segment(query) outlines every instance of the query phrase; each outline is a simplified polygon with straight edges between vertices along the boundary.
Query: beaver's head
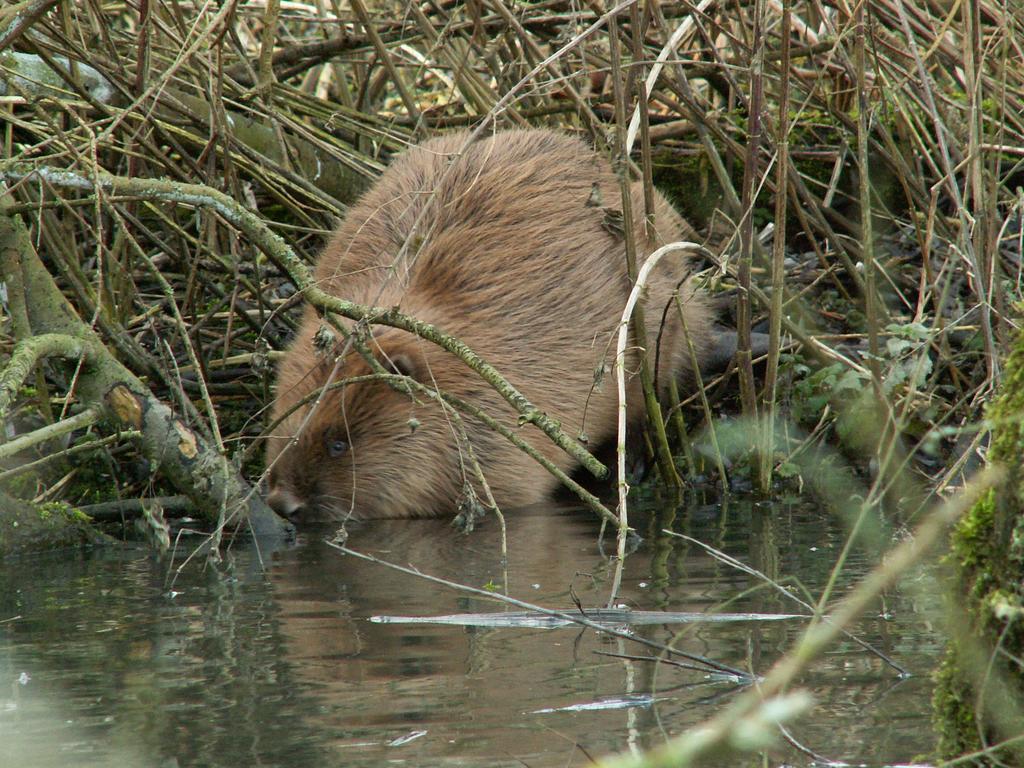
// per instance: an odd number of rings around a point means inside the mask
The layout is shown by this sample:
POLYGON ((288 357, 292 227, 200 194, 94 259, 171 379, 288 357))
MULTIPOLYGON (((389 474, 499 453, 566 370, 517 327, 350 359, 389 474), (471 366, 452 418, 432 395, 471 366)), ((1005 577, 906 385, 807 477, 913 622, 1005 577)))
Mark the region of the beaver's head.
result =
MULTIPOLYGON (((313 337, 305 333, 296 340, 279 365, 277 390, 271 413, 275 426, 268 437, 266 458, 269 471, 269 505, 280 515, 298 521, 341 521, 351 516, 373 518, 432 516, 454 509, 464 483, 457 441, 443 409, 431 398, 415 391, 400 391, 374 376, 365 358, 342 343, 327 351, 318 350, 313 337)), ((431 344, 396 329, 379 327, 366 343, 388 373, 405 375, 432 388, 442 378, 435 369, 440 364, 451 366, 454 360, 431 344)))

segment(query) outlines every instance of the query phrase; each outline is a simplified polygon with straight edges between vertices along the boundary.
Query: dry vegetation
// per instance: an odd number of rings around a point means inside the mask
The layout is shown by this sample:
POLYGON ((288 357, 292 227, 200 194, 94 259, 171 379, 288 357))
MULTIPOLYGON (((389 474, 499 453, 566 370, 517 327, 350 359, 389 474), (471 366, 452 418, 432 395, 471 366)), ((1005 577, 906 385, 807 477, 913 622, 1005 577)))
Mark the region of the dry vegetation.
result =
MULTIPOLYGON (((959 486, 986 446, 982 408, 1000 382, 1000 359, 1014 333, 1021 292, 1024 192, 1024 11, 1019 0, 840 0, 602 3, 458 1, 201 3, 172 0, 29 0, 0 9, 0 207, 0 270, 5 284, 0 332, 1 506, 12 498, 86 506, 97 519, 119 519, 155 496, 166 511, 246 497, 262 505, 232 471, 257 482, 275 359, 295 328, 298 292, 308 292, 308 265, 337 218, 402 146, 447 128, 545 125, 580 132, 625 168, 660 186, 706 236, 716 258, 703 275, 707 288, 726 297, 741 338, 738 364, 728 378, 672 414, 672 432, 694 434, 700 420, 716 424, 695 458, 686 437, 676 446, 696 475, 718 466, 764 490, 779 482, 823 481, 833 500, 855 494, 821 467, 835 447, 861 473, 856 512, 892 500, 907 521, 929 500, 959 486), (186 459, 209 457, 201 489, 191 489, 194 467, 159 452, 173 438, 186 459), (725 408, 751 419, 739 445, 715 414, 725 408), (751 363, 751 332, 769 334, 767 361, 751 363)), ((724 742, 736 718, 749 718, 762 693, 780 693, 831 637, 833 624, 812 624, 797 653, 780 662, 763 686, 712 722, 714 742, 682 743, 649 758, 667 765, 724 742)), ((947 501, 896 554, 909 566, 968 501, 947 501)), ((839 616, 854 616, 899 574, 896 566, 880 570, 839 616)), ((150 509, 151 530, 159 540, 167 530, 150 509)))
MULTIPOLYGON (((252 210, 300 257, 310 261, 336 218, 401 146, 448 127, 544 124, 581 132, 614 157, 630 142, 634 172, 654 177, 724 257, 707 272, 708 288, 738 294, 737 327, 772 334, 770 359, 756 372, 739 356, 740 412, 759 415, 770 450, 749 464, 754 484, 798 476, 803 457, 822 444, 841 445, 874 471, 873 496, 903 487, 908 467, 927 476, 929 493, 960 483, 964 466, 983 444, 979 409, 994 389, 1020 294, 1024 143, 1024 14, 1015 2, 805 2, 592 4, 467 2, 383 3, 224 3, 31 0, 0 10, 0 114, 7 215, 21 217, 47 269, 78 312, 127 368, 254 481, 274 358, 294 328, 295 272, 228 214, 202 199, 144 183, 151 179, 209 187, 252 210)), ((102 412, 79 407, 75 364, 36 366, 12 399, 5 417, 8 439, 67 421, 10 464, 0 480, 20 497, 80 504, 174 493, 129 433, 99 423, 102 412)), ((4 352, 32 325, 19 322, 17 287, 8 280, 4 352)))

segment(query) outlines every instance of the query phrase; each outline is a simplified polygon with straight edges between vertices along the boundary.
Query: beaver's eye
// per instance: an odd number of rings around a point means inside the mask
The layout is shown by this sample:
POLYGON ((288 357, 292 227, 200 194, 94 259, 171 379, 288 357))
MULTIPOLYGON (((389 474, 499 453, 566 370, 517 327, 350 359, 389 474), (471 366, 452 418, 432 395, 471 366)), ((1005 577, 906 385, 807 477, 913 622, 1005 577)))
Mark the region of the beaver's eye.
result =
POLYGON ((331 458, 337 458, 343 455, 347 451, 349 447, 348 443, 342 440, 328 438, 326 441, 326 448, 328 453, 331 458))

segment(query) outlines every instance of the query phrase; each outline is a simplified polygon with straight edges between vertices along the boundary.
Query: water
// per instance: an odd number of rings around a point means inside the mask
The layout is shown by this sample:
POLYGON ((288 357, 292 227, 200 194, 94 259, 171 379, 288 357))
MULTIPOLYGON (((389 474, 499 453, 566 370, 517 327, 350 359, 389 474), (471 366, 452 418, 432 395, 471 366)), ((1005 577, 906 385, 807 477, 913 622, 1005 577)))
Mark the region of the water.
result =
MULTIPOLYGON (((0 766, 289 766, 583 766, 611 751, 654 745, 708 717, 733 700, 741 687, 691 670, 627 658, 648 655, 641 645, 585 629, 491 628, 373 622, 373 616, 421 616, 513 610, 499 604, 340 554, 313 534, 292 548, 266 554, 265 570, 253 549, 238 546, 218 568, 189 565, 176 574, 168 563, 134 548, 42 557, 0 564, 0 766)), ((798 606, 680 539, 656 534, 664 525, 693 536, 817 596, 844 540, 844 527, 812 507, 737 503, 690 505, 673 515, 640 522, 645 544, 629 557, 618 602, 636 610, 795 613, 798 606)), ((932 620, 937 603, 923 574, 913 574, 854 630, 915 674, 906 680, 849 640, 838 644, 800 680, 819 705, 791 729, 797 740, 827 758, 875 765, 907 761, 929 749, 929 676, 941 648, 932 620)), ((587 514, 541 510, 508 516, 509 561, 503 568, 494 520, 466 538, 441 521, 376 522, 352 530, 349 547, 470 586, 504 590, 511 596, 553 608, 600 607, 607 601, 611 572, 596 543, 597 526, 587 514)), ((733 666, 763 672, 799 637, 802 620, 637 627, 635 633, 733 666)), ((855 551, 836 588, 842 595, 873 560, 855 551)), ((810 765, 812 758, 784 745, 770 755, 770 764, 810 765)), ((761 765, 753 758, 722 760, 721 765, 761 765)))

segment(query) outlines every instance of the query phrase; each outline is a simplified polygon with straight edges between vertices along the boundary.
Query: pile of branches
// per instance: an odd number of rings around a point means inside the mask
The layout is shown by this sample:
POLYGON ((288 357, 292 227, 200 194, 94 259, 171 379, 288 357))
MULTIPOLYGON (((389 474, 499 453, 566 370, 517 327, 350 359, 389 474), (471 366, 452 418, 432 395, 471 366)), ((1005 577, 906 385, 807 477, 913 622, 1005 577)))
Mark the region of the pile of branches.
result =
MULTIPOLYGON (((24 498, 84 503, 188 492, 191 455, 171 456, 156 443, 178 435, 210 460, 208 482, 191 500, 223 520, 229 498, 261 505, 235 471, 255 481, 275 359, 296 326, 297 261, 309 263, 338 218, 400 148, 445 128, 547 125, 583 133, 600 149, 650 174, 707 235, 721 259, 705 276, 710 290, 739 286, 741 408, 747 416, 787 418, 806 429, 766 432, 755 475, 764 487, 806 447, 848 436, 837 406, 858 392, 880 424, 859 448, 901 473, 909 456, 946 465, 928 485, 931 492, 955 484, 982 440, 971 427, 999 377, 999 356, 1014 328, 1011 307, 1020 295, 1024 121, 1023 18, 995 2, 760 0, 750 2, 507 3, 502 0, 259 4, 28 0, 0 10, 0 86, 6 315, 0 347, 8 358, 0 386, 7 440, 1 482, 24 498), (759 326, 772 336, 766 373, 755 380, 745 347, 759 326), (121 367, 101 385, 84 386, 92 365, 108 359, 121 367), (80 346, 40 345, 26 353, 24 343, 47 334, 77 338, 80 346), (132 414, 163 403, 162 432, 132 414), (132 402, 110 400, 116 382, 127 387, 132 402), (42 364, 54 356, 73 361, 70 367, 42 364)), ((880 496, 893 474, 881 471, 875 487, 880 496)))

